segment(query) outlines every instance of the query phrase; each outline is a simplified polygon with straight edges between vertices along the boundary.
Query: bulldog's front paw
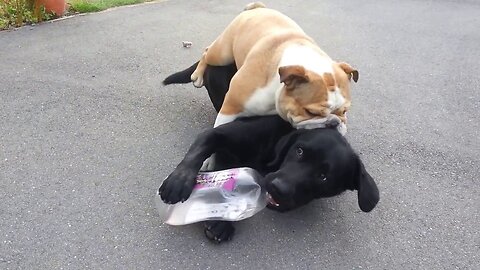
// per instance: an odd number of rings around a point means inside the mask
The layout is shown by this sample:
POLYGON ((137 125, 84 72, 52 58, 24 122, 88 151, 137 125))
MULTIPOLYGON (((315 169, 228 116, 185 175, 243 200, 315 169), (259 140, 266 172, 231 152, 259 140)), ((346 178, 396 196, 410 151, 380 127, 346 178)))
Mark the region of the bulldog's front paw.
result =
POLYGON ((191 81, 192 81, 194 86, 198 88, 200 88, 204 85, 203 80, 203 74, 199 74, 201 73, 196 71, 191 75, 191 81))
POLYGON ((200 171, 204 172, 209 171, 213 171, 215 167, 215 154, 212 154, 211 156, 204 161, 200 170, 200 171))
POLYGON ((337 127, 338 132, 343 136, 345 136, 347 132, 347 127, 345 123, 341 122, 337 127))
POLYGON ((196 177, 198 173, 196 170, 193 170, 183 166, 178 166, 163 182, 159 189, 159 194, 164 202, 170 204, 174 204, 179 202, 183 202, 188 199, 191 194, 196 183, 196 177))
POLYGON ((204 231, 207 238, 212 241, 216 243, 219 243, 230 240, 233 236, 235 229, 231 221, 206 221, 205 224, 205 229, 204 231))

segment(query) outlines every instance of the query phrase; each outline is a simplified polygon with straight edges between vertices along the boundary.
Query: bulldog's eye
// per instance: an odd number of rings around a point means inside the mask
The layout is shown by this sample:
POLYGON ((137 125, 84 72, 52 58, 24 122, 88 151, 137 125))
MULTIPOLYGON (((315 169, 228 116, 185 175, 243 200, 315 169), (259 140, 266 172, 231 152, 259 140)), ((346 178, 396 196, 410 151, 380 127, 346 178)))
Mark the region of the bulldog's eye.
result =
POLYGON ((304 152, 302 148, 300 147, 298 147, 296 151, 298 157, 302 157, 304 152))
POLYGON ((327 180, 327 176, 323 173, 320 173, 319 176, 319 180, 323 182, 327 180))

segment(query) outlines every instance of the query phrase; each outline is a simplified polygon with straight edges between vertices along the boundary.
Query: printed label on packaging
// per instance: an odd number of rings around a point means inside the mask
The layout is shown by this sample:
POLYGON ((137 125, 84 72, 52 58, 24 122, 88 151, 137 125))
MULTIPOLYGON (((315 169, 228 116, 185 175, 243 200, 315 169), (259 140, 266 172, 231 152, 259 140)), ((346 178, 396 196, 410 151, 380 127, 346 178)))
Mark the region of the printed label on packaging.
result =
POLYGON ((230 169, 232 170, 227 170, 223 172, 205 173, 199 173, 196 179, 197 184, 195 185, 194 189, 199 189, 211 187, 222 187, 224 190, 232 192, 235 186, 236 179, 239 173, 239 169, 230 169))

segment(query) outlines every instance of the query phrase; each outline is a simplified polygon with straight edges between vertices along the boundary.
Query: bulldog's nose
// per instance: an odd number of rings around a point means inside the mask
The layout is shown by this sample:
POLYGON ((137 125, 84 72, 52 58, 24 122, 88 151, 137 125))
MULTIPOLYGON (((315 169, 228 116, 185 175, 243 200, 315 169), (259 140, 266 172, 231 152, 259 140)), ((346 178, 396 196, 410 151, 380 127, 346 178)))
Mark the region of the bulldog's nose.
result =
POLYGON ((294 187, 290 185, 287 184, 286 181, 282 181, 281 179, 277 178, 276 178, 270 183, 273 193, 280 197, 287 198, 291 198, 295 192, 294 187))

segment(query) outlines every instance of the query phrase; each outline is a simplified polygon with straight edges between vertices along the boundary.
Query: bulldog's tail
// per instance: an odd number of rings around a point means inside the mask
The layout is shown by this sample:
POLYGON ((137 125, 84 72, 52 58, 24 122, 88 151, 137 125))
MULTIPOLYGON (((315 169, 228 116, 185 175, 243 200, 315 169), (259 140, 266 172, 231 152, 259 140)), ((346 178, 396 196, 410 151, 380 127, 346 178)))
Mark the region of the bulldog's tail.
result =
POLYGON ((186 69, 182 71, 177 72, 171 75, 164 79, 163 83, 164 85, 175 84, 182 84, 191 83, 191 75, 195 70, 198 64, 198 62, 197 62, 193 64, 193 65, 186 69))
POLYGON ((244 11, 253 9, 258 8, 266 8, 266 5, 261 2, 253 2, 248 4, 247 4, 244 9, 244 11))

